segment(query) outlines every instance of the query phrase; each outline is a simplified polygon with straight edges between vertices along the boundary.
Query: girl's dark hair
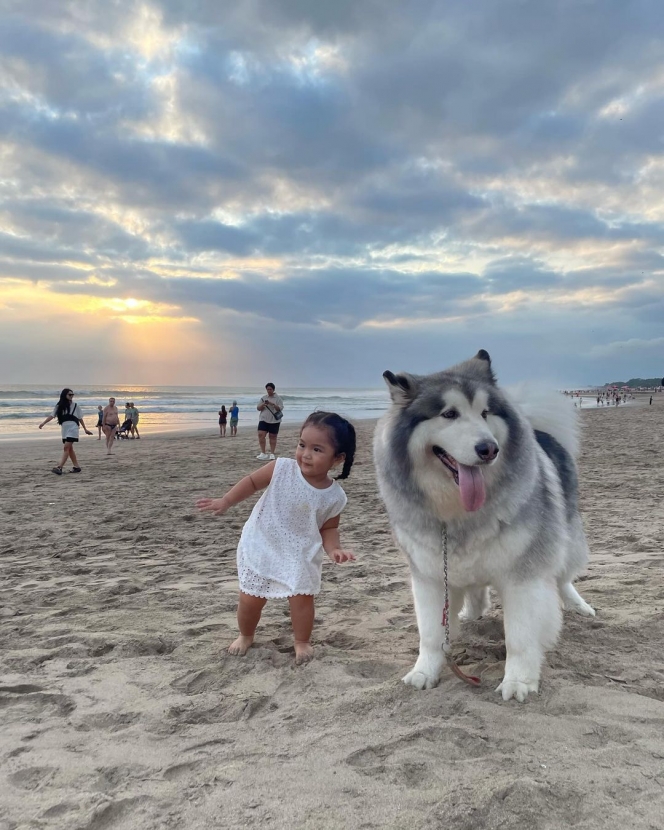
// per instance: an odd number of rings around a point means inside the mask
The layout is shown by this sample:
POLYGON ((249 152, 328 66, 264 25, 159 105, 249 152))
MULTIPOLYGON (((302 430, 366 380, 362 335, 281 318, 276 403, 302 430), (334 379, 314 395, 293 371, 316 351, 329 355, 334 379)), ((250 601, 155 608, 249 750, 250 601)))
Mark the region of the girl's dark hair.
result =
POLYGON ((220 411, 225 413, 226 411, 225 405, 222 405, 220 411))
POLYGON ((316 411, 308 416, 302 426, 300 433, 308 426, 317 426, 327 428, 332 438, 336 455, 345 454, 345 459, 342 471, 336 479, 346 479, 349 475, 354 459, 356 448, 356 434, 354 426, 347 420, 335 413, 316 411))
POLYGON ((69 388, 65 388, 61 391, 59 400, 56 409, 56 415, 59 426, 61 425, 63 416, 70 413, 73 409, 73 402, 68 399, 67 395, 73 391, 69 388), (70 405, 72 405, 72 410, 70 410, 70 405))

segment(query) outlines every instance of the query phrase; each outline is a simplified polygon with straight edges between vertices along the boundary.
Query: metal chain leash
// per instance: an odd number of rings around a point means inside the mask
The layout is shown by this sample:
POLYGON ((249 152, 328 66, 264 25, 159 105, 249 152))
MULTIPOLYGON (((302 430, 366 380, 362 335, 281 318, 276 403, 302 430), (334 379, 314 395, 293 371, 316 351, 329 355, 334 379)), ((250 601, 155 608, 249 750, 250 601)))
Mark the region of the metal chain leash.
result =
POLYGON ((443 558, 444 574, 444 604, 442 621, 445 631, 443 647, 443 651, 448 655, 450 651, 450 633, 449 610, 448 564, 448 542, 447 525, 443 521, 442 525, 441 542, 441 550, 443 558))
POLYGON ((449 580, 448 577, 448 538, 447 525, 443 521, 441 535, 441 552, 443 557, 444 579, 444 606, 443 610, 442 623, 444 627, 444 635, 443 650, 446 656, 446 661, 453 673, 462 680, 472 686, 476 687, 480 685, 480 678, 475 676, 467 675, 459 668, 451 655, 450 634, 449 580))

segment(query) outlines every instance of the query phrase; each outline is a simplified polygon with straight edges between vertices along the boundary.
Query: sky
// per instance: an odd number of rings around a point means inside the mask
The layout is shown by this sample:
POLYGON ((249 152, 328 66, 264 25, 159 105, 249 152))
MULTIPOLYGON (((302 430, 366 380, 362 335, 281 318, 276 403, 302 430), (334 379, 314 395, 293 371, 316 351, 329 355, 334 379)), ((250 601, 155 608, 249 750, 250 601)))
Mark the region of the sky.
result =
POLYGON ((380 387, 383 370, 432 373, 486 349, 501 382, 536 379, 568 386, 664 375, 664 4, 659 0, 446 0, 334 0, 264 0, 175 2, 1 0, 0 7, 0 383, 246 385, 380 387))

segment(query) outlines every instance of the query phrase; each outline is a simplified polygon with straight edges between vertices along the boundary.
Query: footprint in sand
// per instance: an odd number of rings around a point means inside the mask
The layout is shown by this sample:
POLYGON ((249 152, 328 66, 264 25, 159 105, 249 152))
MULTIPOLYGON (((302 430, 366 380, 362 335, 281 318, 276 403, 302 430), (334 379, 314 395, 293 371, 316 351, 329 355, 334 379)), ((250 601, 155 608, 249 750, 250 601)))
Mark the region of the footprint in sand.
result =
POLYGON ((344 668, 345 672, 352 677, 376 681, 383 681, 399 677, 402 673, 393 663, 389 663, 373 660, 363 660, 347 664, 344 668))
POLYGON ((76 708, 76 704, 72 698, 65 695, 46 693, 38 690, 37 692, 25 692, 0 694, 0 709, 11 707, 11 714, 16 713, 18 718, 36 720, 47 714, 57 717, 67 717, 76 708))
POLYGON ((129 727, 140 719, 140 713, 134 712, 103 712, 101 713, 95 713, 83 716, 74 724, 74 728, 78 731, 86 732, 90 731, 101 730, 112 732, 117 732, 129 727))
POLYGON ((29 767, 20 770, 7 776, 11 784, 21 789, 32 790, 44 785, 53 778, 57 770, 51 767, 29 767))
POLYGON ((470 759, 482 757, 490 752, 490 747, 486 739, 460 727, 431 727, 423 730, 418 730, 395 741, 367 747, 354 752, 346 758, 346 763, 362 774, 378 778, 387 778, 404 786, 413 785, 413 775, 417 784, 424 784, 429 777, 430 766, 437 763, 442 754, 449 761, 466 761, 470 759))

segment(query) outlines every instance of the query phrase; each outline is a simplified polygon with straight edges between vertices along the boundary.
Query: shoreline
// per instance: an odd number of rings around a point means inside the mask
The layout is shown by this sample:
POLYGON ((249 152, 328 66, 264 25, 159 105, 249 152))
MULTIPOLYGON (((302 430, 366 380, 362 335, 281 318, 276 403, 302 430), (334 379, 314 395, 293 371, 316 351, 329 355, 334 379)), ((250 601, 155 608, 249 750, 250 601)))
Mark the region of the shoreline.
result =
MULTIPOLYGON (((204 436, 226 440, 235 440, 228 431, 224 439, 219 435, 218 424, 212 424, 198 428, 186 427, 154 431, 148 430, 141 439, 158 437, 162 439, 171 437, 178 438, 194 438, 204 436)), ((61 446, 61 440, 58 426, 51 429, 59 431, 56 435, 40 434, 33 436, 0 436, 0 445, 5 443, 14 445, 24 443, 31 446, 49 439, 56 439, 61 446)), ((300 421, 282 421, 279 437, 302 426, 300 421)), ((355 425, 378 422, 378 418, 351 418, 351 422, 355 425)), ((96 433, 89 437, 83 433, 79 440, 79 446, 86 446, 88 442, 97 441, 96 433)), ((244 437, 250 433, 256 438, 257 422, 252 431, 246 426, 235 438, 244 437)), ((118 439, 113 446, 117 447, 139 439, 118 439)), ((104 444, 103 432, 100 443, 104 444)), ((139 423, 139 430, 143 427, 139 423)))
MULTIPOLYGON (((145 415, 145 423, 139 423, 139 429, 143 430, 146 437, 165 437, 170 435, 183 436, 195 436, 210 432, 218 436, 218 425, 214 420, 181 426, 150 428, 149 423, 149 415, 145 415)), ((38 431, 35 426, 35 434, 26 432, 18 434, 0 434, 0 445, 21 442, 29 443, 40 442, 55 438, 60 439, 57 425, 50 424, 48 428, 50 432, 38 431)), ((649 397, 648 393, 641 393, 643 397, 616 406, 612 405, 598 406, 594 403, 577 408, 578 412, 605 411, 614 411, 646 405, 649 397)), ((354 424, 376 421, 385 413, 373 417, 365 417, 355 418, 351 416, 346 416, 354 424)), ((301 425, 303 420, 282 420, 283 428, 296 428, 301 425)), ((251 426, 246 426, 246 421, 239 427, 241 435, 248 429, 256 433, 257 421, 251 426)), ((84 440, 96 436, 97 427, 92 428, 93 436, 81 436, 80 443, 85 444, 84 440)), ((653 396, 653 403, 659 403, 658 396, 653 396)), ((663 402, 664 395, 660 395, 663 402)), ((230 437, 228 431, 226 437, 230 437)), ((574 403, 573 399, 569 400, 574 403)))

